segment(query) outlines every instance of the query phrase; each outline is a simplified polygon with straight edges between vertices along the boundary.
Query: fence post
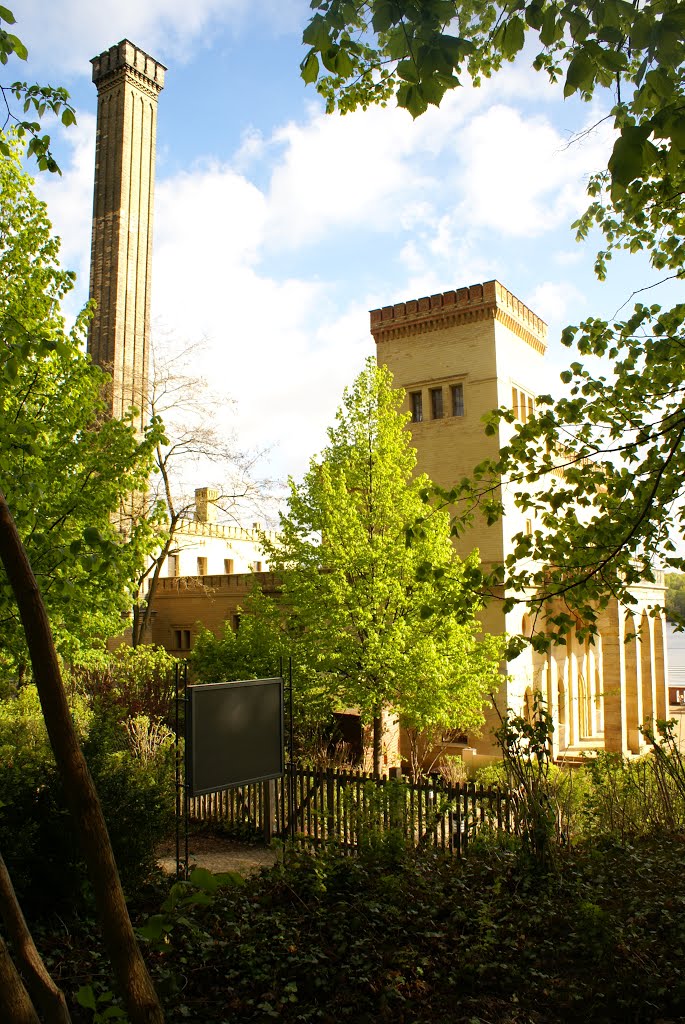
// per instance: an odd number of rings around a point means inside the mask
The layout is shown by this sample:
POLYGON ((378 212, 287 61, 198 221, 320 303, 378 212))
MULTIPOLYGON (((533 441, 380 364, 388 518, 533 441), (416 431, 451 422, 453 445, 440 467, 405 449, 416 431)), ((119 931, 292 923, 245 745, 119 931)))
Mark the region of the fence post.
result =
POLYGON ((263 820, 263 828, 264 840, 267 845, 271 843, 273 836, 273 817, 274 803, 273 794, 274 780, 267 780, 263 782, 263 807, 264 811, 263 820))
MULTIPOLYGON (((335 778, 333 769, 328 768, 326 772, 326 824, 326 829, 327 833, 326 838, 329 842, 334 839, 335 825, 335 778)), ((336 835, 335 839, 340 839, 336 835)))

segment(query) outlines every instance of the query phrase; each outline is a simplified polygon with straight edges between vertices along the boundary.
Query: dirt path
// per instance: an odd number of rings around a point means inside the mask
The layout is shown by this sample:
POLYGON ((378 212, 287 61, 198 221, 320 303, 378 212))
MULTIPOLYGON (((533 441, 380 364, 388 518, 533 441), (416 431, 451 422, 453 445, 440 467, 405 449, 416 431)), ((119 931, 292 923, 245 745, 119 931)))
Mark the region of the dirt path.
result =
MULTIPOLYGON (((189 865, 203 867, 214 872, 235 871, 246 876, 264 867, 269 867, 276 863, 278 853, 270 848, 243 844, 219 837, 202 835, 189 837, 189 865)), ((176 874, 176 851, 174 843, 167 843, 159 851, 158 862, 164 871, 170 874, 176 874)), ((183 855, 183 841, 180 851, 183 855)))

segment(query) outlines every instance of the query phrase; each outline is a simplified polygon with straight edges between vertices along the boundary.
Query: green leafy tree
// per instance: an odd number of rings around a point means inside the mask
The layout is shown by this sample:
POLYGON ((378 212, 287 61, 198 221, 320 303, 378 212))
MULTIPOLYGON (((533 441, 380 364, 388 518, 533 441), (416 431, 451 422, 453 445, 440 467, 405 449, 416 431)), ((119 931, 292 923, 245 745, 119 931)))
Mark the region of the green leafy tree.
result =
MULTIPOLYGON (((34 197, 31 180, 20 170, 17 156, 0 162, 0 488, 4 491, 45 599, 59 652, 71 660, 84 658, 91 647, 122 631, 122 617, 133 604, 135 582, 152 542, 150 523, 143 521, 134 524, 125 537, 118 532, 114 515, 129 492, 143 489, 151 468, 155 440, 162 432, 157 422, 140 441, 130 424, 107 417, 104 401, 105 376, 83 351, 86 314, 67 335, 59 305, 73 283, 73 275, 58 267, 59 242, 52 234, 44 205, 34 197)), ((26 642, 9 582, 0 570, 0 633, 4 660, 20 667, 26 660, 26 642)))
POLYGON ((193 672, 199 682, 210 683, 222 681, 271 677, 279 673, 281 658, 288 658, 288 643, 283 630, 282 618, 277 604, 259 591, 254 591, 238 611, 239 617, 236 629, 227 620, 218 639, 209 629, 202 628, 195 639, 190 660, 193 672))
MULTIPOLYGON (((51 114, 59 118, 63 125, 68 126, 76 123, 75 111, 69 100, 69 93, 62 87, 26 83, 17 80, 9 84, 0 83, 0 92, 6 114, 0 130, 13 129, 18 137, 29 139, 26 150, 27 156, 35 158, 39 170, 62 174, 50 148, 51 136, 41 133, 43 120, 46 114, 51 114), (20 107, 20 114, 16 114, 12 108, 16 102, 20 107)), ((20 38, 4 27, 3 23, 11 28, 15 23, 15 17, 8 8, 0 5, 0 63, 5 67, 13 57, 26 62, 29 53, 20 38)), ((6 157, 11 157, 11 146, 5 138, 0 137, 0 153, 6 157)))
MULTIPOLYGON (((303 37, 308 48, 301 73, 326 99, 328 109, 348 110, 393 98, 415 118, 468 78, 476 85, 528 46, 535 49, 533 68, 564 84, 564 94, 588 100, 599 95, 608 99, 617 136, 608 164, 589 181, 590 206, 574 226, 580 239, 597 226, 605 240, 596 260, 596 273, 603 279, 614 251, 645 252, 665 277, 683 277, 685 169, 685 8, 678 0, 632 3, 621 0, 593 0, 570 4, 546 0, 516 0, 506 3, 417 0, 320 0, 303 37)), ((538 513, 540 529, 517 538, 517 551, 505 568, 513 601, 533 591, 538 609, 549 597, 563 598, 593 631, 598 611, 613 595, 630 604, 632 586, 643 580, 654 581, 656 554, 663 552, 670 567, 685 569, 681 543, 685 529, 682 498, 685 475, 685 377, 682 370, 685 345, 685 303, 669 309, 639 303, 625 318, 612 323, 592 317, 565 330, 561 341, 579 354, 562 378, 570 387, 569 397, 555 403, 549 395, 537 398, 537 416, 517 429, 498 462, 480 467, 476 482, 462 481, 444 499, 469 506, 492 477, 506 476, 517 485, 519 507, 538 513), (547 482, 532 493, 529 484, 540 478, 547 482)), ((572 617, 565 611, 547 617, 540 644, 567 630, 572 617)), ((492 431, 512 413, 502 409, 489 425, 492 431)))
POLYGON ((497 686, 501 642, 489 636, 478 640, 472 584, 480 575, 476 553, 462 563, 452 550, 447 512, 426 514, 422 498, 431 485, 425 476, 413 477, 416 458, 405 426, 407 417, 399 411, 404 393, 393 388, 390 373, 370 359, 352 387, 345 391, 336 425, 328 430, 329 443, 318 459, 313 459, 301 484, 291 481, 287 513, 282 516, 278 540, 263 543, 271 565, 281 579, 286 628, 298 646, 298 659, 340 708, 358 707, 363 720, 374 722, 374 771, 380 771, 383 712, 397 713, 419 729, 435 725, 468 728, 481 723, 484 696, 497 686), (414 530, 413 544, 406 544, 406 525, 421 518, 414 530))

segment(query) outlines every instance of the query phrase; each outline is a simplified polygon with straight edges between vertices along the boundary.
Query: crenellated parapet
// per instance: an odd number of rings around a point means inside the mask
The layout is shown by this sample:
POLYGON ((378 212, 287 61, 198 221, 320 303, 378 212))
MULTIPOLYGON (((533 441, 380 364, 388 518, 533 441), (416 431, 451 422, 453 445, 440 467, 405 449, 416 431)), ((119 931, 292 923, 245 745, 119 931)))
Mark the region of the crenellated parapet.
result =
POLYGON ((253 593, 257 584, 263 593, 272 593, 280 589, 280 582, 274 573, 266 572, 252 572, 250 573, 222 574, 213 574, 201 576, 160 577, 157 583, 156 600, 165 595, 198 594, 218 595, 223 592, 236 593, 247 596, 253 593))
POLYGON ((499 282, 493 280, 483 283, 444 292, 383 307, 370 311, 370 330, 377 344, 400 337, 412 336, 471 322, 492 319, 500 322, 539 353, 544 355, 547 345, 547 324, 499 282))
POLYGON ((213 538, 223 539, 229 541, 248 541, 258 545, 263 536, 272 541, 278 537, 276 531, 256 529, 233 525, 187 519, 181 519, 178 524, 176 532, 185 536, 213 538))

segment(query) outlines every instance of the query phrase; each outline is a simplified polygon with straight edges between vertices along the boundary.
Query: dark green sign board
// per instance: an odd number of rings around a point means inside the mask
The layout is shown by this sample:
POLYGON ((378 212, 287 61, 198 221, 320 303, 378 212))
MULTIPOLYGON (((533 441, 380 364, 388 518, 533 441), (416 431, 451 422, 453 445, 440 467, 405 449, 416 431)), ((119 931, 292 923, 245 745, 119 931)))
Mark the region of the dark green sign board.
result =
POLYGON ((195 685, 187 688, 187 705, 185 745, 186 780, 189 796, 196 796, 234 786, 276 778, 284 773, 283 679, 278 678, 195 685))

